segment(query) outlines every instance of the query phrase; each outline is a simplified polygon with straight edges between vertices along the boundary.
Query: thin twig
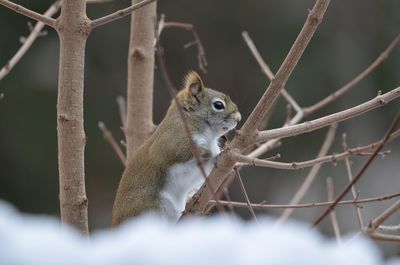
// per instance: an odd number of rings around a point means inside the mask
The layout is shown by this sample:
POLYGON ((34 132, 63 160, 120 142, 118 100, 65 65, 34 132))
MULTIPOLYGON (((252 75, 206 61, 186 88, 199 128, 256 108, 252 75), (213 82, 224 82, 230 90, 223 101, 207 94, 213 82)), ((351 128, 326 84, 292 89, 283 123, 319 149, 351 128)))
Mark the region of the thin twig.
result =
MULTIPOLYGON (((300 187, 296 192, 292 199, 291 198, 290 204, 298 204, 302 199, 309 189, 311 185, 314 181, 322 165, 320 163, 314 165, 300 187)), ((337 123, 331 126, 326 135, 324 141, 320 150, 317 157, 319 158, 325 156, 328 152, 335 138, 337 127, 337 123)), ((276 223, 280 224, 287 220, 294 210, 289 208, 283 211, 283 212, 276 223)))
POLYGON ((373 231, 375 230, 386 220, 394 213, 398 210, 400 209, 400 200, 399 200, 396 202, 391 206, 387 209, 380 215, 371 221, 369 225, 369 229, 373 231))
MULTIPOLYGON (((269 151, 277 147, 276 144, 277 143, 282 141, 280 141, 281 139, 279 138, 276 138, 269 140, 264 143, 260 144, 257 148, 247 155, 252 158, 256 158, 263 154, 264 153, 269 151)), ((303 117, 302 112, 298 112, 290 121, 286 121, 283 127, 287 127, 291 125, 297 124, 303 117)))
MULTIPOLYGON (((252 53, 253 57, 254 57, 261 68, 262 72, 272 81, 275 77, 273 73, 270 68, 263 59, 249 35, 247 31, 242 31, 242 36, 245 42, 252 53)), ((285 89, 286 88, 282 88, 281 93, 282 95, 287 101, 296 111, 297 112, 301 112, 302 110, 298 103, 295 101, 285 89)))
POLYGON ((366 235, 375 240, 385 241, 389 242, 400 243, 400 236, 396 235, 389 235, 375 232, 373 233, 366 233, 368 234, 366 235))
POLYGON ((308 115, 324 107, 334 101, 339 97, 350 90, 353 87, 366 77, 382 63, 388 57, 390 53, 400 42, 400 35, 397 35, 396 37, 384 51, 376 58, 374 62, 370 65, 362 72, 352 80, 348 83, 343 86, 330 95, 320 101, 316 103, 311 106, 304 108, 305 115, 308 115))
POLYGON ((248 195, 241 177, 239 172, 237 168, 235 166, 234 170, 240 186, 242 192, 246 202, 249 210, 253 218, 257 221, 257 218, 253 208, 252 209, 251 203, 249 199, 248 195))
MULTIPOLYGON (((159 38, 164 29, 171 28, 178 28, 186 30, 191 32, 193 36, 194 40, 194 41, 191 43, 196 44, 198 53, 197 54, 197 59, 199 68, 203 73, 207 73, 206 68, 208 64, 206 57, 205 50, 200 38, 193 24, 177 22, 169 21, 165 21, 165 15, 163 14, 162 13, 160 21, 158 25, 158 38, 159 38)), ((188 47, 187 44, 186 47, 188 47)))
POLYGON ((91 29, 93 29, 97 27, 114 21, 125 17, 129 15, 134 11, 146 5, 156 1, 157 0, 144 0, 140 2, 124 9, 122 9, 113 13, 100 18, 95 19, 91 21, 90 26, 91 24, 91 29))
MULTIPOLYGON (((333 201, 326 202, 321 202, 307 203, 291 205, 292 204, 276 204, 256 203, 252 203, 251 205, 253 209, 263 210, 274 209, 298 208, 313 208, 326 206, 331 205, 335 202, 333 201)), ((400 193, 396 193, 388 195, 368 198, 364 199, 350 200, 344 200, 337 203, 339 205, 350 205, 363 204, 373 202, 382 202, 380 201, 390 200, 394 198, 400 197, 400 193)), ((226 201, 220 200, 220 205, 226 205, 229 203, 235 207, 243 208, 247 208, 248 206, 246 202, 238 202, 232 201, 228 202, 226 201)), ((209 204, 214 205, 216 201, 211 200, 209 204)))
MULTIPOLYGON (((218 198, 216 196, 216 191, 215 189, 209 180, 205 171, 203 162, 201 158, 199 149, 196 143, 193 139, 190 131, 187 119, 183 111, 183 109, 177 97, 177 91, 171 80, 170 80, 162 48, 158 42, 157 53, 162 75, 164 79, 167 84, 167 88, 177 107, 180 117, 182 121, 185 133, 187 134, 193 155, 197 162, 197 164, 208 188, 211 193, 212 197, 218 202, 218 198)), ((217 209, 222 212, 224 212, 224 208, 217 203, 217 209)))
POLYGON ((378 228, 378 230, 385 231, 400 231, 400 224, 392 226, 383 225, 380 225, 378 228))
POLYGON ((123 131, 125 131, 126 127, 127 111, 126 101, 124 97, 120 96, 118 96, 117 99, 116 99, 119 111, 120 119, 121 119, 121 123, 123 131))
MULTIPOLYGON (((288 125, 293 125, 298 123, 305 117, 332 102, 349 90, 353 87, 370 73, 389 56, 390 53, 394 48, 400 41, 400 35, 398 35, 385 50, 385 51, 380 54, 378 58, 359 75, 354 79, 340 88, 334 93, 311 106, 306 108, 304 108, 297 112, 296 116, 287 123, 285 127, 288 125)), ((243 36, 254 56, 264 72, 270 79, 274 76, 272 72, 268 66, 262 58, 255 46, 253 42, 250 38, 247 33, 243 33, 243 36)), ((269 140, 258 147, 249 155, 252 157, 257 157, 266 152, 267 149, 270 149, 272 140, 269 140)), ((282 95, 283 94, 285 96, 283 91, 282 95)))
POLYGON ((378 107, 385 105, 389 102, 399 97, 400 97, 400 87, 398 87, 384 94, 380 95, 368 101, 351 108, 329 115, 313 120, 302 123, 281 128, 273 129, 259 132, 256 140, 260 142, 275 138, 284 138, 301 134, 313 131, 335 123, 343 121, 358 116, 378 107))
POLYGON ((228 203, 228 210, 229 208, 230 212, 234 213, 234 208, 230 202, 229 204, 229 202, 233 201, 231 199, 227 188, 223 188, 222 191, 223 189, 223 193, 228 203))
POLYGON ((49 26, 54 28, 56 20, 50 17, 36 12, 7 0, 0 0, 0 5, 2 5, 12 10, 25 16, 43 23, 49 26))
MULTIPOLYGON (((332 210, 330 214, 331 221, 336 239, 339 244, 341 243, 341 238, 340 231, 337 219, 336 212, 337 211, 332 210)), ((327 199, 331 202, 334 198, 334 190, 332 178, 330 178, 330 177, 326 179, 327 199)))
MULTIPOLYGON (((348 192, 354 184, 358 181, 369 166, 376 157, 385 144, 389 139, 391 134, 395 131, 395 129, 400 121, 400 113, 398 113, 392 123, 382 140, 382 142, 376 148, 374 152, 369 158, 363 166, 354 177, 353 179, 340 194, 336 199, 334 203, 327 208, 316 220, 313 225, 314 227, 318 225, 330 212, 330 211, 334 209, 338 202, 343 199, 343 198, 348 192)), ((380 219, 373 224, 379 226, 381 220, 386 220, 381 217, 380 218, 380 219)), ((398 202, 400 206, 400 201, 398 201, 398 202)))
POLYGON ((124 166, 126 166, 126 158, 122 150, 115 139, 112 134, 108 129, 104 123, 105 122, 100 121, 98 124, 99 129, 102 131, 104 139, 111 145, 117 155, 124 166))
MULTIPOLYGON (((46 24, 40 21, 36 23, 36 24, 32 29, 29 36, 25 39, 22 45, 15 55, 8 61, 4 67, 0 69, 0 80, 2 80, 14 67, 21 59, 29 49, 32 45, 33 43, 36 39, 41 33, 45 25, 46 24)), ((50 17, 51 17, 56 13, 57 13, 60 8, 60 3, 61 2, 57 1, 56 2, 52 4, 49 8, 44 14, 43 16, 50 17)))
MULTIPOLYGON (((259 159, 250 157, 250 154, 245 156, 237 153, 231 153, 233 157, 237 162, 236 165, 244 166, 248 165, 252 166, 267 167, 281 169, 293 170, 297 170, 303 168, 312 166, 323 163, 332 162, 334 163, 352 156, 370 156, 377 146, 378 146, 382 143, 382 139, 373 143, 364 146, 352 148, 348 148, 345 152, 339 153, 334 153, 334 154, 300 162, 293 162, 289 163, 269 161, 265 159, 259 159)), ((390 142, 400 136, 400 128, 391 134, 387 142, 390 142)), ((377 153, 382 155, 382 152, 377 153)))
MULTIPOLYGON (((353 176, 350 162, 349 158, 345 158, 345 162, 347 174, 350 182, 351 181, 353 180, 353 176)), ((357 217, 361 230, 364 226, 364 224, 362 216, 361 208, 357 205, 355 205, 356 213, 357 213, 357 217)), ((343 150, 346 151, 349 149, 347 143, 346 139, 346 135, 345 132, 342 136, 342 142, 343 150)), ((351 189, 352 193, 354 199, 357 199, 358 195, 356 191, 355 185, 353 185, 351 189)))

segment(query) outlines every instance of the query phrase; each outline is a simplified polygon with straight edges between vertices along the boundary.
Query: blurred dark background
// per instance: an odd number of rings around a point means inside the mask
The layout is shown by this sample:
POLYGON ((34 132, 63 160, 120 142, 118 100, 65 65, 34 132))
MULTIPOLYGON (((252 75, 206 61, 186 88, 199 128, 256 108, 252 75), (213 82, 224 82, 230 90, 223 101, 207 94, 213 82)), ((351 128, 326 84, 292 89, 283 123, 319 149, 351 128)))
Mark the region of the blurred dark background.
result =
MULTIPOLYGON (((59 47, 57 34, 49 28, 48 35, 37 40, 27 54, 7 77, 0 81, 0 92, 6 96, 0 103, 0 199, 8 201, 25 212, 59 216, 57 154, 56 108, 59 47)), ((301 28, 314 1, 309 0, 255 1, 191 1, 185 0, 165 1, 159 0, 157 13, 166 15, 166 20, 193 23, 206 49, 208 63, 207 74, 202 74, 207 86, 226 92, 237 102, 243 117, 247 117, 269 83, 250 53, 241 36, 242 31, 247 30, 271 69, 276 72, 301 28)), ((332 1, 323 21, 286 86, 291 95, 303 106, 308 106, 347 83, 370 64, 400 32, 400 2, 396 0, 338 0, 332 1)), ((98 121, 104 121, 118 139, 123 139, 116 101, 117 96, 126 94, 126 69, 130 19, 126 18, 92 31, 87 44, 85 76, 85 129, 88 140, 86 147, 86 185, 89 202, 89 222, 92 230, 109 226, 114 196, 123 167, 111 148, 103 138, 97 126, 98 121)), ((252 202, 288 203, 309 170, 289 171, 250 168, 241 171, 252 202)), ((400 50, 398 46, 382 65, 344 97, 313 115, 310 119, 350 107, 374 97, 380 89, 384 93, 400 84, 400 50)), ((379 139, 383 135, 400 106, 398 100, 384 107, 339 125, 337 138, 330 152, 341 152, 340 135, 346 131, 350 147, 364 145, 379 139)), ((357 186, 361 197, 377 196, 400 191, 400 140, 389 144, 391 155, 376 160, 357 186)), ((195 47, 183 48, 185 44, 192 41, 191 33, 178 29, 167 29, 161 37, 173 83, 179 85, 185 73, 192 69, 198 70, 195 47)), ((29 34, 28 19, 0 6, 0 68, 12 57, 20 46, 19 38, 29 34)), ((273 153, 280 152, 283 161, 300 161, 316 157, 327 129, 284 140, 282 146, 273 153)), ((324 165, 316 181, 303 201, 326 201, 325 177, 333 177, 337 193, 348 183, 344 163, 340 162, 336 166, 331 164, 324 165)), ((166 87, 157 69, 155 75, 155 123, 162 119, 170 100, 166 87)), ((340 206, 337 212, 342 233, 359 229, 354 208, 350 206, 340 206)), ((88 17, 95 18, 130 5, 129 1, 118 0, 107 3, 88 6, 88 17)), ((363 210, 365 222, 376 216, 393 202, 369 203, 363 210)), ((280 126, 285 118, 285 102, 280 98, 270 123, 270 128, 280 126)), ((36 1, 18 1, 18 3, 42 13, 53 3, 49 0, 36 1)), ((305 221, 312 221, 323 209, 296 210, 293 217, 305 221)), ((232 200, 244 200, 236 183, 232 189, 232 200)), ((388 254, 399 253, 398 246, 382 243, 388 254)), ((332 234, 331 222, 325 221, 321 227, 325 233, 332 234)), ((366 158, 353 158, 355 172, 366 158)), ((388 222, 395 225, 400 219, 397 214, 388 222)), ((237 210, 245 218, 249 218, 248 210, 237 210)), ((278 215, 281 210, 257 212, 278 215)))

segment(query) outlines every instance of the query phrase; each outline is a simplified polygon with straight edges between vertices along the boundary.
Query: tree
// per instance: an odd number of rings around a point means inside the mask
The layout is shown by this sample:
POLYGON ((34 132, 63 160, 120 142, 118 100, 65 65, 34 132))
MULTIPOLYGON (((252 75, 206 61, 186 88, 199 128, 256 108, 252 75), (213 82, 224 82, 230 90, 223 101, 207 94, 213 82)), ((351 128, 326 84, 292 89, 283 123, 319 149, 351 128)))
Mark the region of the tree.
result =
MULTIPOLYGON (((267 151, 273 150, 281 139, 313 131, 357 116, 397 99, 400 95, 400 88, 396 88, 384 94, 380 94, 375 98, 346 110, 301 123, 306 117, 339 98, 370 73, 383 61, 398 44, 400 40, 399 35, 378 58, 365 70, 353 80, 332 94, 314 105, 303 108, 285 89, 286 83, 323 18, 329 4, 329 0, 317 0, 294 44, 275 76, 261 57, 247 33, 242 34, 245 40, 264 73, 270 78, 271 82, 255 108, 218 160, 216 166, 208 178, 209 182, 204 185, 186 206, 186 214, 207 214, 217 205, 237 206, 241 204, 218 199, 234 178, 238 179, 246 199, 246 205, 255 217, 253 207, 268 208, 264 205, 254 205, 249 200, 239 172, 240 167, 249 165, 285 169, 312 168, 303 185, 292 199, 292 204, 298 204, 318 173, 321 163, 336 161, 358 155, 366 155, 370 158, 353 178, 349 168, 350 182, 344 190, 323 214, 321 219, 338 205, 343 203, 342 198, 354 185, 384 145, 399 136, 399 130, 396 130, 397 118, 384 137, 378 142, 358 148, 344 148, 343 153, 327 155, 329 148, 332 143, 335 127, 330 130, 317 158, 308 161, 287 163, 270 161, 277 158, 263 159, 257 158, 267 151), (274 109, 275 102, 279 95, 283 96, 290 106, 287 122, 281 128, 265 130, 266 126, 265 122, 274 109), (292 109, 297 114, 291 115, 292 109)), ((53 26, 59 31, 61 43, 61 60, 60 67, 59 100, 67 98, 74 99, 79 108, 73 109, 70 101, 67 105, 58 104, 59 110, 60 190, 63 193, 60 200, 65 202, 72 197, 76 199, 61 206, 66 208, 63 220, 73 224, 83 231, 87 231, 87 224, 81 223, 86 219, 86 197, 84 192, 83 159, 84 139, 82 109, 83 71, 84 48, 87 36, 94 28, 131 11, 136 6, 147 1, 141 2, 125 10, 106 17, 90 21, 86 17, 83 2, 68 5, 68 1, 61 2, 63 11, 57 21, 17 6, 8 1, 2 0, 0 3, 39 20, 48 25, 53 26), (68 12, 70 10, 80 10, 78 19, 68 24, 68 12), (75 94, 68 93, 64 97, 62 88, 75 87, 79 88, 75 94), (79 60, 69 61, 64 58, 71 58, 70 54, 78 54, 79 60), (75 184, 63 183, 68 179, 77 180, 75 184), (70 26, 78 30, 68 32, 65 28, 70 26), (66 163, 71 160, 80 162, 72 165, 66 163), (70 190, 70 185, 77 188, 70 190)), ((128 60, 129 71, 128 84, 127 114, 124 109, 125 103, 120 99, 122 124, 127 140, 127 155, 128 159, 141 142, 150 135, 154 128, 152 111, 154 48, 161 31, 168 24, 163 20, 159 21, 159 33, 155 35, 155 3, 142 9, 133 16, 130 50, 128 60), (137 130, 140 125, 143 130, 137 130)), ((370 228, 361 227, 375 238, 387 237, 376 232, 384 220, 397 209, 397 202, 384 215, 375 219, 370 228)), ((182 23, 170 22, 169 26, 178 26, 192 31, 198 45, 199 64, 201 65, 204 50, 198 37, 192 26, 182 23)), ((103 124, 100 125, 124 163, 125 156, 114 139, 103 124)), ((290 211, 286 211, 280 220, 285 220, 290 215, 290 211)), ((354 204, 358 198, 353 188, 354 204)), ((390 235, 389 240, 399 240, 390 235)))
POLYGON ((84 151, 86 138, 83 126, 83 99, 84 65, 86 40, 92 30, 97 27, 128 15, 136 9, 154 1, 155 0, 145 0, 137 4, 104 17, 93 20, 88 19, 86 15, 86 0, 75 1, 61 0, 61 14, 56 20, 46 15, 42 15, 6 0, 2 0, 0 4, 26 16, 39 21, 55 29, 60 37, 60 55, 57 112, 58 144, 59 177, 61 218, 63 222, 73 225, 84 234, 88 234, 87 201, 85 186, 84 163, 84 151))

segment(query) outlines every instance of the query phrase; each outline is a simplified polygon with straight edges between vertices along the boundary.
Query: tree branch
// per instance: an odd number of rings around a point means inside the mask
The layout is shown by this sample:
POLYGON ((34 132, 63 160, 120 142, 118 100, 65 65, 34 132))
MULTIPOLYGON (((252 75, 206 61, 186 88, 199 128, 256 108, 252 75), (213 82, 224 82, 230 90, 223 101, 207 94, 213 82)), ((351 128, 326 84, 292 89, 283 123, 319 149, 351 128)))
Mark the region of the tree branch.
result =
POLYGON ((91 24, 91 29, 93 29, 97 27, 114 21, 125 17, 129 15, 134 11, 146 5, 156 1, 157 0, 144 0, 140 2, 124 9, 117 11, 113 13, 100 18, 95 19, 91 21, 90 26, 91 24))
MULTIPOLYGON (((22 45, 15 55, 10 59, 2 69, 0 69, 0 80, 2 80, 14 67, 21 59, 29 49, 32 45, 33 43, 40 34, 45 25, 44 23, 39 21, 32 30, 30 34, 24 41, 22 45)), ((49 8, 43 15, 47 17, 51 17, 60 10, 60 3, 61 2, 57 1, 56 2, 52 4, 49 8)))
MULTIPOLYGON (((339 244, 341 243, 341 238, 340 231, 337 219, 336 213, 333 209, 333 211, 331 211, 330 216, 332 225, 336 239, 339 244)), ((330 202, 331 201, 334 199, 334 189, 332 179, 330 177, 326 179, 327 198, 330 202)))
POLYGON ((186 48, 194 44, 197 46, 197 59, 199 68, 203 73, 207 73, 206 68, 208 64, 206 57, 205 50, 200 38, 196 30, 193 25, 193 24, 177 22, 169 21, 165 22, 165 15, 163 14, 162 13, 160 21, 158 25, 158 36, 159 38, 164 29, 169 28, 178 28, 186 30, 191 32, 193 36, 194 40, 194 41, 189 44, 191 45, 185 45, 185 49, 186 48))
POLYGON ((124 166, 126 166, 126 158, 123 152, 118 144, 112 134, 105 125, 104 122, 100 121, 98 124, 99 129, 102 131, 104 139, 110 144, 121 161, 124 166))
MULTIPOLYGON (((242 36, 245 42, 249 48, 253 56, 256 60, 260 67, 262 71, 269 79, 271 82, 275 77, 270 68, 265 62, 256 47, 254 43, 247 32, 243 30, 242 35, 242 36)), ((298 103, 294 100, 286 90, 285 88, 282 88, 281 93, 282 95, 285 99, 296 111, 297 112, 301 112, 302 110, 298 103)))
MULTIPOLYGON (((300 162, 293 162, 289 163, 279 162, 270 161, 265 159, 259 159, 237 153, 231 153, 232 158, 239 162, 241 166, 248 165, 258 166, 263 167, 267 167, 279 169, 296 170, 328 162, 334 162, 345 159, 351 156, 369 156, 371 151, 374 151, 376 147, 382 143, 382 139, 378 141, 365 146, 353 148, 349 148, 344 152, 340 153, 336 153, 328 156, 320 156, 314 159, 300 162)), ((400 128, 391 134, 387 142, 390 142, 396 138, 400 136, 400 128)), ((322 153, 320 150, 320 154, 322 153)))
MULTIPOLYGON (((123 130, 125 135, 127 147, 127 158, 129 162, 136 150, 151 136, 155 129, 153 121, 153 104, 154 82, 155 49, 154 45, 156 37, 156 2, 153 2, 137 11, 131 18, 129 50, 128 55, 127 86, 127 110, 126 119, 123 125, 123 130)), ((132 0, 133 7, 141 3, 140 0, 132 0)))
MULTIPOLYGON (((290 204, 298 204, 304 196, 309 189, 311 185, 315 179, 322 165, 320 163, 314 165, 300 187, 296 192, 292 199, 291 198, 290 204)), ((337 123, 331 126, 326 135, 322 146, 318 154, 318 158, 325 156, 328 152, 335 138, 337 127, 337 123)), ((277 221, 280 225, 282 223, 289 218, 289 216, 293 213, 294 209, 285 209, 277 221)))
MULTIPOLYGON (((307 203, 299 204, 276 204, 256 203, 252 203, 251 205, 253 209, 264 210, 270 209, 303 208, 310 208, 321 207, 331 205, 335 202, 333 201, 326 202, 307 203)), ((390 200, 394 198, 400 197, 400 193, 396 193, 388 195, 368 198, 364 199, 351 200, 347 200, 339 201, 336 205, 350 205, 363 204, 373 202, 379 202, 387 200, 390 200)), ((230 204, 234 207, 247 208, 248 206, 246 202, 223 201, 219 201, 221 205, 226 205, 230 204)), ((210 205, 214 205, 215 201, 211 200, 209 203, 210 205)))
POLYGON ((398 87, 382 95, 379 95, 373 99, 349 109, 342 111, 320 118, 295 125, 289 126, 282 128, 275 129, 264 131, 259 132, 258 136, 256 137, 256 141, 260 142, 275 138, 284 138, 301 134, 313 131, 322 128, 331 124, 343 121, 357 116, 367 112, 375 108, 385 105, 389 102, 399 97, 400 97, 400 87, 398 87))
POLYGON ((234 172, 235 172, 237 178, 240 185, 241 190, 244 196, 246 203, 251 214, 256 221, 257 221, 257 218, 253 208, 252 209, 251 203, 250 201, 247 193, 243 182, 239 172, 237 168, 234 168, 234 172))
POLYGON ((399 200, 387 209, 380 215, 374 219, 373 219, 369 225, 369 230, 370 228, 373 232, 375 230, 386 220, 394 213, 398 210, 400 209, 400 200, 399 200))
MULTIPOLYGON (((352 172, 351 165, 349 158, 345 158, 346 171, 350 182, 351 181, 352 181, 354 177, 352 172)), ((355 205, 356 213, 357 213, 357 217, 361 230, 364 226, 364 224, 362 216, 361 208, 357 205, 355 205)), ((346 140, 346 134, 343 134, 342 137, 342 146, 344 151, 346 151, 349 149, 346 140)), ((353 185, 351 189, 352 193, 354 199, 357 199, 358 195, 355 188, 355 185, 353 185)))
MULTIPOLYGON (((400 113, 398 113, 392 123, 382 140, 382 141, 376 148, 374 152, 354 177, 353 179, 340 194, 336 199, 334 203, 327 208, 316 220, 313 225, 314 228, 317 225, 329 214, 331 210, 333 210, 338 202, 343 199, 343 198, 348 192, 354 184, 358 181, 369 166, 389 139, 391 134, 395 131, 395 129, 400 122, 400 113)), ((399 204, 400 206, 400 200, 399 202, 398 200, 399 204)))
MULTIPOLYGON (((359 75, 354 79, 348 83, 331 95, 313 105, 313 106, 306 108, 301 108, 285 89, 281 90, 282 95, 297 112, 297 113, 290 121, 285 124, 285 127, 296 124, 302 120, 303 118, 307 116, 326 105, 331 103, 346 92, 353 87, 370 73, 389 56, 390 53, 394 48, 400 41, 400 34, 391 43, 379 57, 366 69, 359 75)), ((271 80, 272 80, 274 76, 272 72, 259 53, 255 45, 249 36, 247 32, 243 32, 242 34, 245 41, 262 70, 263 73, 271 80)), ((262 144, 250 153, 249 156, 253 157, 257 157, 266 152, 276 140, 271 140, 262 144)))
POLYGON ((318 102, 310 106, 303 109, 306 116, 324 107, 335 100, 342 95, 347 92, 362 80, 366 77, 382 63, 388 57, 391 52, 400 42, 400 35, 398 35, 383 52, 376 58, 374 62, 370 65, 362 72, 352 80, 336 91, 330 95, 318 102))
POLYGON ((50 17, 36 12, 7 0, 0 0, 0 5, 2 5, 12 10, 25 16, 43 23, 49 26, 54 28, 56 20, 50 17))
POLYGON ((400 243, 400 236, 396 235, 388 235, 380 233, 375 232, 373 233, 366 233, 368 234, 366 235, 375 240, 385 241, 389 242, 400 243))

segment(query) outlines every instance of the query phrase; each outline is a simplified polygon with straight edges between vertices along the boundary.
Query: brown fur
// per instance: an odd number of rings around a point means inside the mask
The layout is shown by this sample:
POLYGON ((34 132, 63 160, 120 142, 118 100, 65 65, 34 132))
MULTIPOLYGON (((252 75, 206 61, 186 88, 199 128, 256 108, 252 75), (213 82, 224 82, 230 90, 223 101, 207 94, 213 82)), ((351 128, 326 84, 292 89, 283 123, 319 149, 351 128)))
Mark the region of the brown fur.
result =
MULTIPOLYGON (((166 173, 169 167, 176 163, 185 162, 193 158, 188 136, 185 133, 183 126, 176 104, 173 100, 166 115, 153 134, 136 152, 124 171, 122 178, 120 182, 113 207, 112 226, 116 226, 128 218, 134 216, 138 215, 145 211, 151 210, 158 211, 160 203, 158 195, 164 184, 166 173)), ((184 89, 179 92, 177 97, 184 110, 191 132, 201 131, 207 125, 206 121, 210 115, 209 110, 212 98, 216 96, 223 98, 226 102, 226 111, 225 116, 238 111, 236 105, 224 94, 208 88, 203 87, 203 83, 197 73, 191 72, 186 76, 185 80, 184 89)))

